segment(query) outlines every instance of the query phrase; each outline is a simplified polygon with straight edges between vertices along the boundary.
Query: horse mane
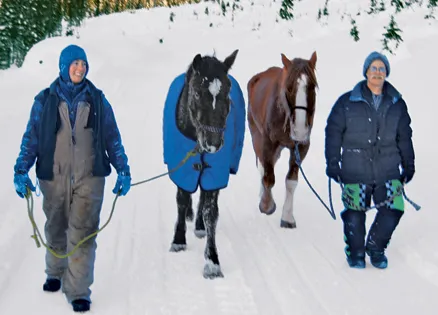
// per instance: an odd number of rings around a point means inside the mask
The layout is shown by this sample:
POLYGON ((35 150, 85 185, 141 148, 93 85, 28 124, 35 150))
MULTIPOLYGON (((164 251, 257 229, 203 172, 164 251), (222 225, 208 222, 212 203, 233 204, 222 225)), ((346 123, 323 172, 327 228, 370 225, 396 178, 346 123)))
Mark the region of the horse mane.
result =
MULTIPOLYGON (((209 55, 205 55, 201 56, 203 62, 209 62, 215 64, 220 64, 224 66, 222 61, 217 58, 215 49, 214 51, 213 49, 213 53, 209 55)), ((186 71, 186 77, 189 78, 193 75, 193 66, 194 58, 191 63, 189 65, 186 71)), ((210 72, 212 68, 208 66, 207 71, 208 72, 210 72)))
POLYGON ((191 77, 192 77, 194 69, 193 71, 193 60, 188 67, 186 71, 185 79, 185 83, 188 84, 191 77))

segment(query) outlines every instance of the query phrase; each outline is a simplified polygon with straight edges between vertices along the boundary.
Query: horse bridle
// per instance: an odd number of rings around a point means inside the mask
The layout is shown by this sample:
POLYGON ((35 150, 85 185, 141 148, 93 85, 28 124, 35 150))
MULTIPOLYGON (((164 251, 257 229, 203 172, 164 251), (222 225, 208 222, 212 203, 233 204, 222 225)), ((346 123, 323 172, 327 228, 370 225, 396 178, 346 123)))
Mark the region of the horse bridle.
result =
POLYGON ((205 131, 207 131, 213 133, 221 133, 225 131, 225 128, 218 127, 212 126, 201 124, 199 124, 200 128, 205 131))
POLYGON ((293 108, 292 106, 292 111, 295 111, 296 109, 300 109, 304 110, 308 112, 309 110, 309 108, 305 106, 294 106, 293 108))

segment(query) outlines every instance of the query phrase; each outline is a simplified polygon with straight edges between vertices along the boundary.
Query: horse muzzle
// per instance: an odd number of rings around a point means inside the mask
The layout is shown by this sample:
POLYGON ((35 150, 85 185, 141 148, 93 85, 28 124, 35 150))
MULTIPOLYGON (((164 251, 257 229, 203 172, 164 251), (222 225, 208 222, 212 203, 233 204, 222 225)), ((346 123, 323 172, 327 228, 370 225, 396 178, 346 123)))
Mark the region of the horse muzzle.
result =
POLYGON ((306 128, 306 130, 299 131, 297 130, 292 130, 290 134, 290 137, 293 141, 301 143, 308 143, 310 139, 310 128, 306 128))
POLYGON ((225 128, 214 127, 212 126, 201 125, 198 134, 198 142, 199 150, 202 154, 202 152, 209 153, 213 154, 218 152, 223 147, 224 143, 224 134, 225 128))

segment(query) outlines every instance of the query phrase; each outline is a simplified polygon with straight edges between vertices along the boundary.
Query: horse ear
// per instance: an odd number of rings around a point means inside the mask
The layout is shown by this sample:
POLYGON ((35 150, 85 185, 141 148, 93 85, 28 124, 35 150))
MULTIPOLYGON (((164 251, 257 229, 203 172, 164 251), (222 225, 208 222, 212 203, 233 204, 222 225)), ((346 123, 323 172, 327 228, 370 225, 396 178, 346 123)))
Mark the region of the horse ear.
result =
POLYGON ((317 56, 316 51, 314 51, 311 57, 310 62, 311 65, 314 70, 315 68, 316 63, 317 59, 317 56))
POLYGON ((202 62, 202 58, 200 54, 197 54, 194 58, 192 64, 193 69, 196 71, 198 71, 201 63, 202 62))
POLYGON ((224 63, 227 69, 227 71, 231 68, 235 61, 237 54, 239 50, 237 48, 231 55, 226 58, 225 59, 223 63, 224 63))
POLYGON ((288 69, 288 68, 291 64, 291 62, 282 52, 281 54, 282 62, 285 68, 288 69))

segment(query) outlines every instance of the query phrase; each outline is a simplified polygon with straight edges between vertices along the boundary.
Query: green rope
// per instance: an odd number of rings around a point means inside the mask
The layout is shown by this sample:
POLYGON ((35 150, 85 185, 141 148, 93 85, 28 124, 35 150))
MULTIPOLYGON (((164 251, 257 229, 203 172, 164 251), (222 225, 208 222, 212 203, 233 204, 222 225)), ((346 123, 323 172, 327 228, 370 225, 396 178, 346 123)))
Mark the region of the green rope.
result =
MULTIPOLYGON (((34 207, 34 201, 31 190, 27 188, 26 200, 27 200, 28 215, 33 229, 33 234, 31 236, 35 241, 37 248, 41 248, 41 244, 54 256, 61 259, 66 258, 74 254, 79 247, 84 243, 90 239, 94 237, 104 229, 110 222, 112 218, 115 208, 116 202, 120 194, 118 191, 112 205, 111 211, 108 219, 104 225, 101 228, 79 241, 73 249, 69 252, 65 254, 59 254, 57 253, 45 243, 35 221, 33 213, 34 207)), ((197 147, 191 151, 189 151, 182 161, 174 168, 167 172, 154 177, 138 182, 132 184, 131 186, 134 186, 146 183, 167 175, 177 170, 187 162, 190 157, 196 156, 197 152, 197 147)))

